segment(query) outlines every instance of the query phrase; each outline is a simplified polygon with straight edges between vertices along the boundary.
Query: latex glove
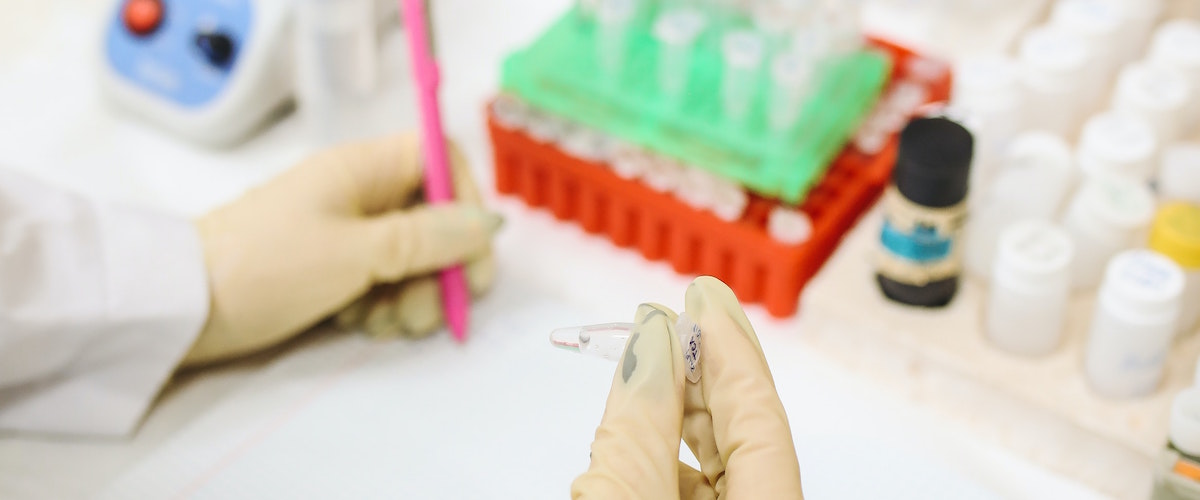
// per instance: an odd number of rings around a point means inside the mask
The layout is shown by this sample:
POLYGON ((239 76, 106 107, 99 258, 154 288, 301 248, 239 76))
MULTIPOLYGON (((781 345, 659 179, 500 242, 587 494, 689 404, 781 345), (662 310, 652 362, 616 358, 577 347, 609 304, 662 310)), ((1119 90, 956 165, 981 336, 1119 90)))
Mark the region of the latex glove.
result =
POLYGON ((685 379, 681 347, 675 331, 676 314, 663 306, 648 304, 639 307, 635 318, 638 325, 628 343, 615 375, 604 415, 593 442, 590 469, 572 483, 572 498, 706 499, 717 498, 760 499, 801 499, 802 495, 799 467, 787 418, 756 335, 730 288, 715 278, 701 276, 690 285, 685 296, 685 311, 701 327, 700 381, 694 385, 685 379), (699 472, 678 460, 681 437, 702 465, 699 472))
POLYGON ((493 275, 489 249, 491 237, 501 224, 500 217, 483 209, 461 154, 451 148, 457 203, 431 206, 421 203, 422 164, 416 136, 408 135, 337 147, 317 154, 279 177, 197 221, 210 276, 211 308, 207 323, 184 361, 185 365, 210 362, 242 355, 279 343, 353 304, 340 318, 342 324, 364 323, 369 330, 420 333, 435 329, 441 321, 439 289, 433 272, 453 263, 467 262, 468 281, 476 294, 487 287, 493 275))

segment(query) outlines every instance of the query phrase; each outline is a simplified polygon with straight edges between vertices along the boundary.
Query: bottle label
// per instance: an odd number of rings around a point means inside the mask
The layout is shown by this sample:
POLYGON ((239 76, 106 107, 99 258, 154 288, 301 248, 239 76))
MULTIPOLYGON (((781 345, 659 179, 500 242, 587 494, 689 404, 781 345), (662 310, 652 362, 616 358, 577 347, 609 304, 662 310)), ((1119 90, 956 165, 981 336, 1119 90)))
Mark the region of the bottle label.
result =
POLYGON ((895 281, 916 286, 922 286, 930 282, 957 276, 961 269, 961 247, 956 243, 967 213, 965 200, 951 207, 931 208, 916 204, 904 197, 893 185, 885 193, 883 202, 884 220, 876 262, 876 270, 884 276, 895 281))

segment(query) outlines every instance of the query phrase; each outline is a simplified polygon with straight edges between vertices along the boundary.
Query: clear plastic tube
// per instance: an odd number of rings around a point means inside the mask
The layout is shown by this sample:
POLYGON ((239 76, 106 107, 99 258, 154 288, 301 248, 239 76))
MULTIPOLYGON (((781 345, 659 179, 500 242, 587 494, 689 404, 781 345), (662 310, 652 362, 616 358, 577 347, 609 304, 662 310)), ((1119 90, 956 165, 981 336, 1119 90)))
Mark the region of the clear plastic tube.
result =
POLYGON ((658 71, 659 85, 668 100, 677 104, 681 101, 688 83, 690 72, 693 49, 696 40, 703 32, 706 20, 699 10, 684 7, 667 11, 660 14, 653 28, 653 34, 660 44, 658 71))
POLYGON ((617 78, 624 67, 630 29, 636 15, 638 5, 637 0, 599 0, 595 10, 595 17, 599 35, 597 43, 597 56, 602 72, 609 78, 613 80, 617 78))
MULTIPOLYGON (((619 361, 629 340, 638 325, 631 323, 606 323, 602 324, 574 327, 566 327, 553 330, 550 336, 550 343, 556 347, 578 353, 611 361, 619 361)), ((683 350, 685 374, 689 380, 694 383, 700 379, 699 365, 702 333, 698 325, 684 313, 679 315, 675 327, 683 350)))
POLYGON ((752 31, 738 30, 726 34, 722 41, 722 50, 724 65, 721 92, 726 119, 734 123, 744 123, 749 115, 755 98, 758 85, 760 69, 765 52, 765 48, 762 38, 752 31))
POLYGON ((371 0, 304 0, 297 3, 294 35, 297 113, 313 138, 319 143, 330 144, 368 133, 362 129, 364 112, 368 109, 368 98, 377 86, 379 62, 375 15, 376 4, 371 0))

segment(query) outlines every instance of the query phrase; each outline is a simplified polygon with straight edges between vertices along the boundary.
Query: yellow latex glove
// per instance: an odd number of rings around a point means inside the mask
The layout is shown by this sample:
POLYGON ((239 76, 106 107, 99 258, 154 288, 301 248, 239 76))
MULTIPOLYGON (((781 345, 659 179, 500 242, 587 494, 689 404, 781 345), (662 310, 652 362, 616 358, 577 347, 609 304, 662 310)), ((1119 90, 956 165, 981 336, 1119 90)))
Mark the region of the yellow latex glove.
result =
POLYGON ((602 421, 593 442, 590 469, 572 483, 572 497, 591 499, 802 499, 799 467, 787 418, 755 333, 731 290, 723 283, 711 277, 699 277, 687 288, 684 311, 701 327, 700 382, 688 383, 684 374, 682 349, 675 331, 676 314, 662 305, 640 305, 636 315, 636 328, 617 369, 602 421), (699 472, 678 460, 681 437, 702 465, 699 472))
POLYGON ((467 262, 467 278, 473 292, 479 293, 489 286, 494 271, 489 249, 492 236, 501 224, 501 217, 481 208, 478 189, 472 182, 461 154, 450 148, 457 203, 434 206, 422 204, 422 162, 414 134, 336 147, 314 156, 265 185, 201 218, 197 223, 203 244, 211 291, 211 311, 205 327, 183 362, 186 366, 244 355, 278 343, 338 312, 339 324, 361 326, 375 333, 426 334, 442 323, 439 289, 434 272, 452 263, 467 262))

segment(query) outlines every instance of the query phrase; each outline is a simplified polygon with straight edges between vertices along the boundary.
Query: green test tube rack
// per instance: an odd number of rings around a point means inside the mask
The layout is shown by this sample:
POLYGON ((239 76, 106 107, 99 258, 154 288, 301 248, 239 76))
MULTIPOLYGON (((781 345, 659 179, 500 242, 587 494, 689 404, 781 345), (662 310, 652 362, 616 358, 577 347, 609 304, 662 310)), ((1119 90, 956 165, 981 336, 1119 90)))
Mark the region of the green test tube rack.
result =
POLYGON ((816 184, 879 97, 891 71, 888 57, 865 49, 825 61, 794 125, 782 131, 769 128, 765 113, 768 78, 762 77, 748 117, 737 122, 724 116, 721 103, 722 61, 719 30, 708 30, 695 41, 685 91, 681 99, 668 99, 658 82, 659 42, 651 35, 652 16, 644 11, 631 22, 624 45, 624 63, 616 74, 604 70, 597 54, 600 32, 595 23, 577 9, 570 10, 529 46, 507 57, 503 67, 502 86, 537 107, 599 129, 634 144, 665 154, 738 182, 761 195, 794 204, 802 201, 810 188, 816 184))

